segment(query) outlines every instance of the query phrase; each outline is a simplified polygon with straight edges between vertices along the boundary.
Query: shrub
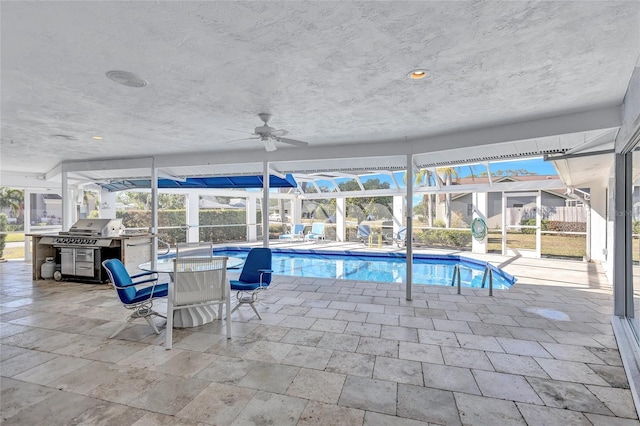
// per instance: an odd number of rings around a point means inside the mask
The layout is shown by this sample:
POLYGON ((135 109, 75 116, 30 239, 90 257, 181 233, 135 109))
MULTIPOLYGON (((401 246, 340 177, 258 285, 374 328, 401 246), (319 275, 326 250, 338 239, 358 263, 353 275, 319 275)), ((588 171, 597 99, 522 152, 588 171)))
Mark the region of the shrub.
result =
POLYGON ((436 219, 433 224, 434 227, 441 228, 445 228, 446 226, 446 224, 444 220, 440 219, 436 219))
POLYGON ((462 248, 471 245, 472 239, 471 233, 467 230, 443 229, 425 229, 420 233, 419 238, 423 243, 429 246, 436 246, 462 248))
MULTIPOLYGON (((201 209, 199 216, 199 222, 201 226, 199 230, 199 241, 211 241, 215 243, 230 241, 246 241, 246 214, 244 210, 223 210, 219 209, 211 210, 201 209), (219 227, 206 227, 206 225, 228 225, 219 227)), ((116 211, 116 217, 123 219, 123 225, 127 228, 149 228, 151 223, 151 212, 143 210, 116 211)), ((158 211, 158 227, 179 226, 186 222, 186 210, 182 209, 158 211)), ((186 229, 176 228, 172 229, 160 229, 158 233, 160 239, 172 245, 182 242, 186 242, 186 229)))
POLYGON ((0 213, 0 258, 2 258, 4 249, 5 247, 6 240, 7 224, 7 215, 4 213, 0 213))

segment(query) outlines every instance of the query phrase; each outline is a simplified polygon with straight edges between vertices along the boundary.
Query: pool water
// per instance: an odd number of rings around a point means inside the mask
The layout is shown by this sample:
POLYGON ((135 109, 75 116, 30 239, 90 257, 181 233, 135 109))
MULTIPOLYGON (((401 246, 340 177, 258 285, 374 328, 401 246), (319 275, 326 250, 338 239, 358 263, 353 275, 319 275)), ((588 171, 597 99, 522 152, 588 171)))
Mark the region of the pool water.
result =
MULTIPOLYGON (((404 283, 406 276, 406 257, 397 253, 386 253, 364 254, 360 252, 322 252, 306 250, 295 250, 273 249, 272 266, 275 275, 383 282, 392 283, 404 283)), ((481 287, 487 263, 455 255, 414 255, 412 279, 414 284, 435 285, 451 285, 455 266, 460 264, 461 278, 461 285, 467 287, 481 287)), ((493 289, 507 289, 516 281, 514 277, 489 264, 493 272, 493 289)), ((214 255, 230 256, 246 258, 249 249, 228 247, 221 250, 215 248, 214 255)), ((488 278, 484 286, 489 286, 488 278)))

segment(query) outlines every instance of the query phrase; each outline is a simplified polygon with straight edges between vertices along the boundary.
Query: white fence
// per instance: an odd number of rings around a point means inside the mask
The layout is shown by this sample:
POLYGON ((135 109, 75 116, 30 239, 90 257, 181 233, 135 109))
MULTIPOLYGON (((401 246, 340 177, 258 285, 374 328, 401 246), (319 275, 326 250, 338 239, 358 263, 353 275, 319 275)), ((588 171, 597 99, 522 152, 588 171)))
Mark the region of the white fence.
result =
MULTIPOLYGON (((577 207, 548 207, 542 206, 542 219, 566 222, 586 222, 586 212, 585 208, 581 206, 577 207)), ((536 215, 536 207, 515 207, 515 208, 506 208, 506 222, 508 226, 519 225, 521 224, 522 220, 535 219, 536 215)))

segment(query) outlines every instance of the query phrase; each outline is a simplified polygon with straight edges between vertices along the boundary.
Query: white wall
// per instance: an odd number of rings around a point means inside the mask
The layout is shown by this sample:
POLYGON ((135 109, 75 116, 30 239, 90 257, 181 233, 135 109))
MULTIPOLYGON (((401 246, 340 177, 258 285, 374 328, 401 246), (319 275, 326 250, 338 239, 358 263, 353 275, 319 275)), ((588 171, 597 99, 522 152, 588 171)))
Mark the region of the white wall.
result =
POLYGON ((608 227, 606 215, 607 207, 607 189, 601 185, 592 185, 590 188, 591 221, 590 232, 590 252, 592 260, 604 262, 606 260, 605 249, 607 246, 607 227, 608 227))

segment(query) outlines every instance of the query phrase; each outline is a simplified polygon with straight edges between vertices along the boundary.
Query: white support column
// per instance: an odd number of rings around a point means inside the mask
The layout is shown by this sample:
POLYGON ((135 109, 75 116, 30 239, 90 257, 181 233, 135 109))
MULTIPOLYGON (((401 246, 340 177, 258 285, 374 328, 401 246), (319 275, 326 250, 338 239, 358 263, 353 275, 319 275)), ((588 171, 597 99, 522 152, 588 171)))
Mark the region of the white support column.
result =
POLYGON ((542 216, 542 197, 541 190, 538 190, 536 197, 536 253, 535 258, 541 258, 541 242, 542 228, 541 224, 542 216))
POLYGON ((263 207, 262 216, 263 238, 263 247, 267 248, 269 244, 269 191, 270 193, 269 180, 270 171, 269 162, 264 161, 263 182, 263 202, 262 209, 263 207))
POLYGON ((24 240, 24 258, 26 262, 30 261, 32 257, 32 254, 30 246, 30 241, 31 237, 25 236, 31 232, 31 191, 25 188, 24 195, 24 210, 23 212, 24 230, 25 235, 24 240))
POLYGON ((200 242, 199 223, 199 193, 195 191, 189 191, 186 196, 187 198, 187 223, 189 226, 187 233, 187 242, 200 242))
POLYGON ((73 210, 75 210, 71 208, 72 199, 74 203, 75 201, 72 192, 69 187, 68 182, 68 172, 64 171, 63 170, 61 180, 62 178, 61 187, 62 207, 62 231, 68 231, 73 224, 73 210))
MULTIPOLYGON (((487 218, 488 204, 488 193, 484 192, 475 192, 472 194, 473 212, 472 219, 479 218, 483 219, 486 223, 487 218)), ((476 253, 487 254, 488 234, 482 241, 478 241, 475 237, 472 237, 472 252, 476 253)))
POLYGON ((99 207, 100 217, 106 219, 112 219, 116 218, 116 200, 117 196, 115 192, 111 192, 101 188, 100 193, 100 202, 99 207))
POLYGON ((346 198, 341 197, 336 199, 336 241, 341 242, 346 241, 346 198))
POLYGON ((393 231, 394 239, 402 227, 404 227, 403 223, 405 199, 405 196, 401 195, 399 196, 395 195, 397 196, 393 196, 393 231))
POLYGON ((406 300, 412 300, 412 268, 413 264, 412 253, 413 249, 412 245, 413 225, 412 223, 413 209, 413 157, 411 154, 407 154, 406 165, 407 163, 407 171, 406 202, 407 206, 406 217, 406 224, 407 228, 406 239, 406 300))
POLYGON ((151 212, 152 222, 150 230, 152 237, 151 255, 152 269, 156 269, 158 253, 158 176, 157 169, 155 166, 155 159, 152 159, 151 166, 151 193, 152 197, 151 208, 151 212))
POLYGON ((256 222, 257 212, 257 196, 254 194, 249 194, 246 200, 246 224, 247 228, 246 239, 248 241, 257 241, 257 226, 256 222))
POLYGON ((302 223, 302 199, 297 197, 290 200, 291 209, 290 214, 291 220, 291 224, 298 224, 302 223))
POLYGON ((507 237, 506 218, 507 208, 506 204, 507 198, 505 192, 502 192, 502 198, 501 203, 502 207, 501 211, 502 211, 501 217, 502 237, 501 246, 502 244, 502 255, 507 255, 507 237))
POLYGON ((607 193, 606 188, 593 185, 590 189, 590 209, 588 213, 587 231, 589 235, 587 242, 590 246, 589 254, 591 259, 604 262, 606 259, 607 218, 606 219, 607 193))

